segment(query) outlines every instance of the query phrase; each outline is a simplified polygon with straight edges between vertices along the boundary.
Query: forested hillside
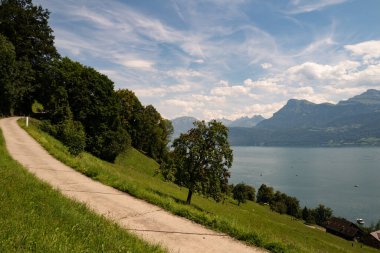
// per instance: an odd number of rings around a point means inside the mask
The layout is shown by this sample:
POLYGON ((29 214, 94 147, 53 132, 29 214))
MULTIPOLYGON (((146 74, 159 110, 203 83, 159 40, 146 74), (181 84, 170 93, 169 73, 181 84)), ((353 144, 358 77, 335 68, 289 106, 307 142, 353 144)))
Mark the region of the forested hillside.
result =
POLYGON ((49 11, 33 4, 31 0, 1 0, 0 9, 0 116, 21 115, 32 115, 43 119, 45 129, 69 146, 71 152, 75 155, 79 154, 82 150, 86 150, 103 159, 112 161, 123 151, 131 145, 158 161, 164 160, 167 154, 167 145, 172 129, 170 121, 164 119, 152 105, 144 106, 132 91, 126 89, 115 91, 114 83, 106 76, 91 68, 68 58, 60 56, 54 45, 53 31, 48 23, 49 11))
POLYGON ((269 119, 261 121, 255 128, 230 128, 230 140, 232 145, 255 146, 336 146, 359 145, 380 145, 380 91, 371 89, 361 94, 344 101, 340 101, 337 105, 327 103, 319 104, 315 104, 305 100, 300 100, 292 99, 269 119))

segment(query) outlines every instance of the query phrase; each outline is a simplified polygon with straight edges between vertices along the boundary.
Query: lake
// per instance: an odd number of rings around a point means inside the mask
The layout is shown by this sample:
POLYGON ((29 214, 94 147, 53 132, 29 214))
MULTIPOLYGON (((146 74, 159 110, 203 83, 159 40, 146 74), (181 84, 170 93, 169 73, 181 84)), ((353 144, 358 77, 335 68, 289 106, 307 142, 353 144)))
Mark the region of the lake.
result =
POLYGON ((230 182, 235 184, 242 182, 252 185, 257 189, 264 183, 288 195, 296 197, 300 200, 300 205, 314 208, 320 203, 334 210, 334 216, 339 216, 355 222, 357 218, 364 218, 366 226, 380 219, 380 148, 374 147, 340 148, 300 148, 278 147, 232 147, 234 154, 234 161, 231 170, 231 177, 230 182))

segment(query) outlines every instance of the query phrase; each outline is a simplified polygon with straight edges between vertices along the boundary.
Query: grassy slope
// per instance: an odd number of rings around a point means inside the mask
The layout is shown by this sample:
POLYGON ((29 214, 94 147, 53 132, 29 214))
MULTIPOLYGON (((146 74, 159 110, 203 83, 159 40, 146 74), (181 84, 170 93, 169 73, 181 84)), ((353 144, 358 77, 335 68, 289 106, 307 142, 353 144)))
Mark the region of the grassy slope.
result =
POLYGON ((228 200, 223 204, 195 195, 190 206, 183 205, 188 191, 171 183, 162 181, 159 175, 153 176, 158 164, 134 150, 130 150, 128 154, 124 154, 116 160, 115 165, 100 160, 87 153, 83 153, 77 158, 70 156, 66 149, 61 143, 32 125, 26 130, 36 139, 53 155, 68 165, 89 176, 104 183, 163 207, 174 213, 188 218, 217 230, 225 232, 241 240, 267 248, 275 252, 379 252, 373 248, 361 247, 355 242, 353 248, 350 242, 326 233, 317 229, 310 228, 286 215, 280 215, 270 211, 268 207, 249 202, 238 207, 232 200, 228 200))
POLYGON ((0 252, 143 252, 164 252, 157 246, 151 246, 112 223, 88 210, 85 205, 77 203, 66 198, 46 184, 37 179, 16 162, 10 158, 6 150, 3 137, 0 130, 0 247, 0 252))

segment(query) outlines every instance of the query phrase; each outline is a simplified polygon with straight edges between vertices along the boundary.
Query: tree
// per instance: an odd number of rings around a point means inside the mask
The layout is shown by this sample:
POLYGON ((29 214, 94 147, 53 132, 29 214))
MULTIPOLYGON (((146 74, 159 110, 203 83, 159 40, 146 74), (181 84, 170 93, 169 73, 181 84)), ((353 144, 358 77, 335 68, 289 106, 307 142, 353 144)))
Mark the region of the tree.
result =
POLYGON ((73 121, 78 121, 83 125, 86 135, 86 150, 98 157, 108 161, 112 161, 124 150, 130 145, 130 137, 128 133, 122 126, 120 117, 121 107, 117 96, 114 90, 113 82, 104 75, 89 67, 84 66, 67 58, 54 60, 49 67, 49 77, 50 87, 48 96, 50 99, 47 104, 46 111, 48 112, 53 124, 57 124, 68 117, 69 111, 71 112, 73 121))
POLYGON ((6 36, 14 44, 16 51, 17 59, 25 57, 30 61, 33 67, 40 66, 58 56, 54 43, 53 31, 48 24, 48 20, 50 14, 48 10, 44 9, 40 6, 33 5, 32 0, 0 0, 0 32, 6 36))
POLYGON ((0 34, 0 113, 6 115, 12 115, 15 113, 23 113, 23 107, 29 106, 29 102, 31 99, 30 95, 33 90, 32 83, 34 75, 29 62, 21 60, 17 62, 14 46, 6 37, 0 34))
POLYGON ((0 114, 10 114, 10 104, 9 99, 7 95, 9 88, 13 83, 13 72, 16 67, 16 63, 14 47, 11 42, 8 41, 7 38, 0 34, 0 114))
POLYGON ((243 183, 239 183, 232 189, 233 198, 238 201, 238 205, 240 205, 240 203, 245 203, 247 199, 248 200, 254 201, 255 199, 255 189, 252 187, 243 183))
POLYGON ((132 141, 132 146, 148 155, 160 163, 166 161, 168 154, 168 145, 173 129, 171 122, 163 118, 157 110, 151 105, 144 107, 132 91, 125 89, 121 89, 116 92, 119 98, 121 106, 121 115, 123 127, 127 130, 131 137, 132 141))
POLYGON ((313 210, 313 212, 316 224, 321 225, 319 226, 324 226, 326 222, 330 217, 331 219, 332 213, 333 213, 331 209, 320 204, 318 207, 313 210))
POLYGON ((270 203, 272 200, 274 196, 274 191, 272 187, 268 187, 267 185, 263 184, 262 184, 259 189, 257 193, 257 202, 260 203, 270 203))
POLYGON ((48 25, 49 12, 41 7, 33 5, 32 0, 0 0, 0 32, 7 37, 10 42, 14 45, 16 57, 16 60, 20 63, 21 73, 29 72, 24 75, 27 79, 26 80, 18 79, 22 82, 16 85, 22 89, 15 89, 16 93, 22 91, 22 93, 17 95, 23 99, 22 103, 18 103, 20 113, 30 113, 31 105, 35 99, 44 103, 47 97, 45 92, 50 86, 43 87, 47 68, 52 59, 59 56, 54 45, 54 38, 52 29, 48 25))
POLYGON ((300 210, 299 201, 298 199, 294 197, 287 196, 286 195, 285 202, 287 208, 286 212, 287 214, 297 218, 301 217, 300 216, 300 210))
POLYGON ((314 224, 315 223, 314 214, 313 216, 313 211, 308 209, 306 206, 305 206, 302 211, 302 218, 306 223, 310 224, 314 224))
POLYGON ((181 186, 188 188, 188 195, 186 203, 190 205, 193 192, 199 192, 206 196, 212 197, 214 200, 219 201, 222 199, 223 192, 226 192, 228 187, 228 179, 230 176, 229 168, 231 167, 233 159, 233 154, 228 142, 228 129, 221 123, 214 120, 206 124, 204 121, 200 121, 194 122, 194 128, 190 129, 187 133, 183 134, 173 142, 173 157, 175 166, 175 183, 181 186))

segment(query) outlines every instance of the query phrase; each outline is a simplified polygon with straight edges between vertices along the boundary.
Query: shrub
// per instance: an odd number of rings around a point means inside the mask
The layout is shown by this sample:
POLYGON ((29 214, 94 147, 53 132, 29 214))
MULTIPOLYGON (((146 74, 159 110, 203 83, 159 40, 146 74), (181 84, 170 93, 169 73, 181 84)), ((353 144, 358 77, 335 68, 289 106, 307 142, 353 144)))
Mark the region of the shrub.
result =
POLYGON ((32 105, 32 112, 35 113, 40 113, 44 111, 44 106, 36 100, 35 99, 32 105))
POLYGON ((274 196, 274 192, 273 188, 268 186, 264 184, 262 184, 259 189, 257 195, 257 202, 260 203, 270 203, 272 200, 274 196))
POLYGON ((254 201, 255 199, 255 189, 252 187, 243 183, 239 183, 232 189, 233 198, 238 201, 238 205, 240 205, 240 203, 245 203, 247 199, 248 200, 254 201))
POLYGON ((57 137, 68 147, 68 151, 73 155, 76 156, 80 154, 84 149, 86 145, 86 137, 84 129, 81 123, 77 121, 74 121, 70 119, 64 121, 58 125, 57 137))
POLYGON ((131 140, 130 136, 127 131, 120 127, 115 130, 116 131, 111 130, 106 127, 100 127, 100 130, 97 135, 89 138, 88 143, 86 149, 96 156, 106 161, 113 162, 117 156, 123 151, 127 149, 131 144, 131 140))

